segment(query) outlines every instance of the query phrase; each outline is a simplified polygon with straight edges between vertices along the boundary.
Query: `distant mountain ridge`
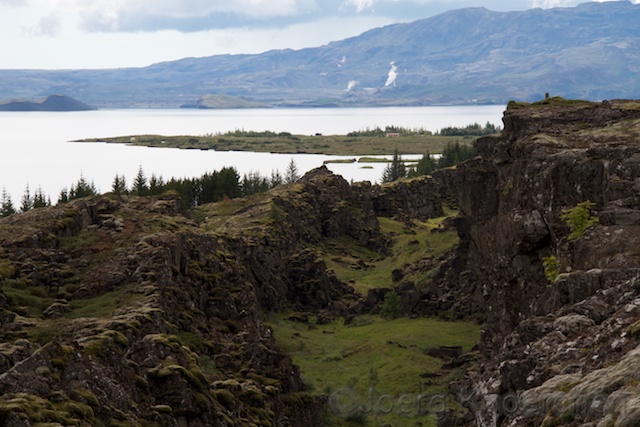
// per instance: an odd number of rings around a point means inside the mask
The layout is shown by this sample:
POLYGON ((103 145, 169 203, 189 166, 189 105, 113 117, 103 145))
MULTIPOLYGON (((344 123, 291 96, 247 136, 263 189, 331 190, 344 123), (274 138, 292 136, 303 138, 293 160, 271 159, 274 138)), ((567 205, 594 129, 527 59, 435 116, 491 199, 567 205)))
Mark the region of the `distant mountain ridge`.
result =
POLYGON ((62 95, 52 95, 36 101, 22 100, 18 100, 0 101, 0 111, 56 111, 60 112, 65 111, 80 111, 95 110, 95 108, 69 97, 62 95))
POLYGON ((470 8, 451 11, 426 19, 374 29, 355 37, 318 47, 299 50, 276 50, 254 55, 220 55, 159 63, 145 68, 53 71, 31 70, 0 70, 0 98, 35 97, 48 93, 64 93, 99 107, 174 107, 197 104, 201 96, 208 94, 231 96, 271 106, 360 106, 506 103, 510 99, 529 101, 542 98, 546 92, 566 97, 593 100, 620 98, 640 98, 640 5, 622 2, 587 3, 571 8, 538 9, 516 12, 493 12, 483 8, 470 8))

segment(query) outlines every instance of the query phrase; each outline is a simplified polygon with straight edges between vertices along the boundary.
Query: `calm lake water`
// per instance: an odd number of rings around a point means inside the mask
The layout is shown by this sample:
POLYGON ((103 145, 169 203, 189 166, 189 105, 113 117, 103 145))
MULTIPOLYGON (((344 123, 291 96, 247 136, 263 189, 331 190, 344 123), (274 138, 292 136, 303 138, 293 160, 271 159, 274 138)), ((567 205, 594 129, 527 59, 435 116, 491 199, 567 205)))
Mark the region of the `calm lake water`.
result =
MULTIPOLYGON (((276 169, 284 172, 292 157, 301 173, 322 165, 325 160, 342 158, 337 156, 204 151, 138 147, 98 143, 74 143, 70 141, 86 138, 144 134, 181 135, 201 135, 240 129, 258 131, 290 132, 296 134, 345 134, 352 131, 391 125, 435 131, 448 126, 465 126, 472 123, 503 125, 501 121, 504 106, 467 106, 463 107, 408 107, 341 109, 262 109, 240 110, 107 110, 59 113, 41 112, 0 112, 0 190, 3 185, 11 195, 16 208, 28 183, 32 194, 38 186, 55 202, 61 189, 75 183, 81 175, 96 185, 101 192, 109 191, 115 174, 125 175, 129 185, 141 165, 147 177, 153 173, 167 179, 173 177, 195 177, 226 166, 234 166, 242 174, 254 171, 266 176, 276 169)), ((344 176, 349 181, 379 181, 385 164, 373 164, 373 169, 363 169, 361 164, 328 164, 329 169, 344 176)))

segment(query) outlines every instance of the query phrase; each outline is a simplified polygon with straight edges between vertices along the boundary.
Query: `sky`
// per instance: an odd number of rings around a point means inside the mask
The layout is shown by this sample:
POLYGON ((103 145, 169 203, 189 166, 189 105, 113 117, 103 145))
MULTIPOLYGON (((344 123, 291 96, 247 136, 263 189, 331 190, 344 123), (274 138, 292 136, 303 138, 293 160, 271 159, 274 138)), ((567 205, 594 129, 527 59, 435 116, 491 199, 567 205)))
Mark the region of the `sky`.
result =
POLYGON ((155 63, 190 57, 201 57, 222 54, 259 53, 274 49, 299 49, 318 46, 358 35, 372 28, 430 17, 448 10, 470 7, 485 7, 493 11, 524 10, 531 8, 570 7, 588 0, 280 0, 0 0, 0 69, 80 69, 142 67, 155 63))

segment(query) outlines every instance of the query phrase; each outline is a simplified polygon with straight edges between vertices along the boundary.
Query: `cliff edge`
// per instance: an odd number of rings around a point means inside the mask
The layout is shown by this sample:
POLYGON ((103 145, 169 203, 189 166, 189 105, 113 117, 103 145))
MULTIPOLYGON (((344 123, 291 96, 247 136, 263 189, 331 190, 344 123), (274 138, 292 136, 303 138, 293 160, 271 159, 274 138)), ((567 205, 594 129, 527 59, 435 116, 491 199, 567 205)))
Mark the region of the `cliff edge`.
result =
POLYGON ((640 343, 640 102, 616 100, 597 103, 550 98, 534 104, 510 103, 504 115, 504 132, 478 141, 478 158, 457 167, 456 185, 462 214, 455 221, 462 242, 439 280, 440 301, 454 301, 447 306, 459 317, 472 316, 485 318, 478 366, 467 374, 467 380, 450 387, 468 412, 457 421, 468 426, 606 426, 640 426, 640 390, 638 386, 640 343))

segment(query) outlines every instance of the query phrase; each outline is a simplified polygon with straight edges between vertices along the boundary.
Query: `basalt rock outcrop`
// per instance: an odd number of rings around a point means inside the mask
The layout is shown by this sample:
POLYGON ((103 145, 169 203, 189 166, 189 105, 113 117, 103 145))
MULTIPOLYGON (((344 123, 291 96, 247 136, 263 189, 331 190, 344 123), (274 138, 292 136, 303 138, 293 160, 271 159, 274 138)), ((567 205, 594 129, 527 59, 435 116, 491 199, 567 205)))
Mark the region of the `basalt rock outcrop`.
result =
POLYGON ((157 198, 108 195, 74 201, 54 207, 38 209, 0 220, 0 424, 4 426, 59 425, 198 426, 235 426, 244 425, 321 426, 325 400, 307 392, 290 357, 277 348, 270 329, 263 323, 264 315, 274 311, 293 310, 321 312, 326 319, 341 315, 356 297, 351 287, 339 281, 310 246, 330 236, 348 235, 374 250, 384 251, 386 242, 374 214, 370 185, 352 186, 322 167, 294 183, 253 199, 225 202, 202 210, 197 221, 188 214, 177 197, 171 194, 157 198), (232 214, 218 214, 227 208, 232 214))
MULTIPOLYGON (((640 102, 632 101, 579 102, 552 98, 533 104, 511 103, 504 116, 504 132, 478 140, 478 158, 457 167, 456 180, 461 214, 455 221, 462 242, 432 287, 439 296, 431 303, 451 311, 455 317, 483 318, 484 322, 478 366, 467 375, 467 380, 451 385, 451 390, 468 413, 457 418, 460 425, 489 426, 640 426, 638 367, 640 304, 640 102), (573 236, 567 211, 588 200, 592 208, 582 212, 591 222, 587 228, 573 236)), ((455 417, 446 416, 442 425, 453 425, 455 417)))

